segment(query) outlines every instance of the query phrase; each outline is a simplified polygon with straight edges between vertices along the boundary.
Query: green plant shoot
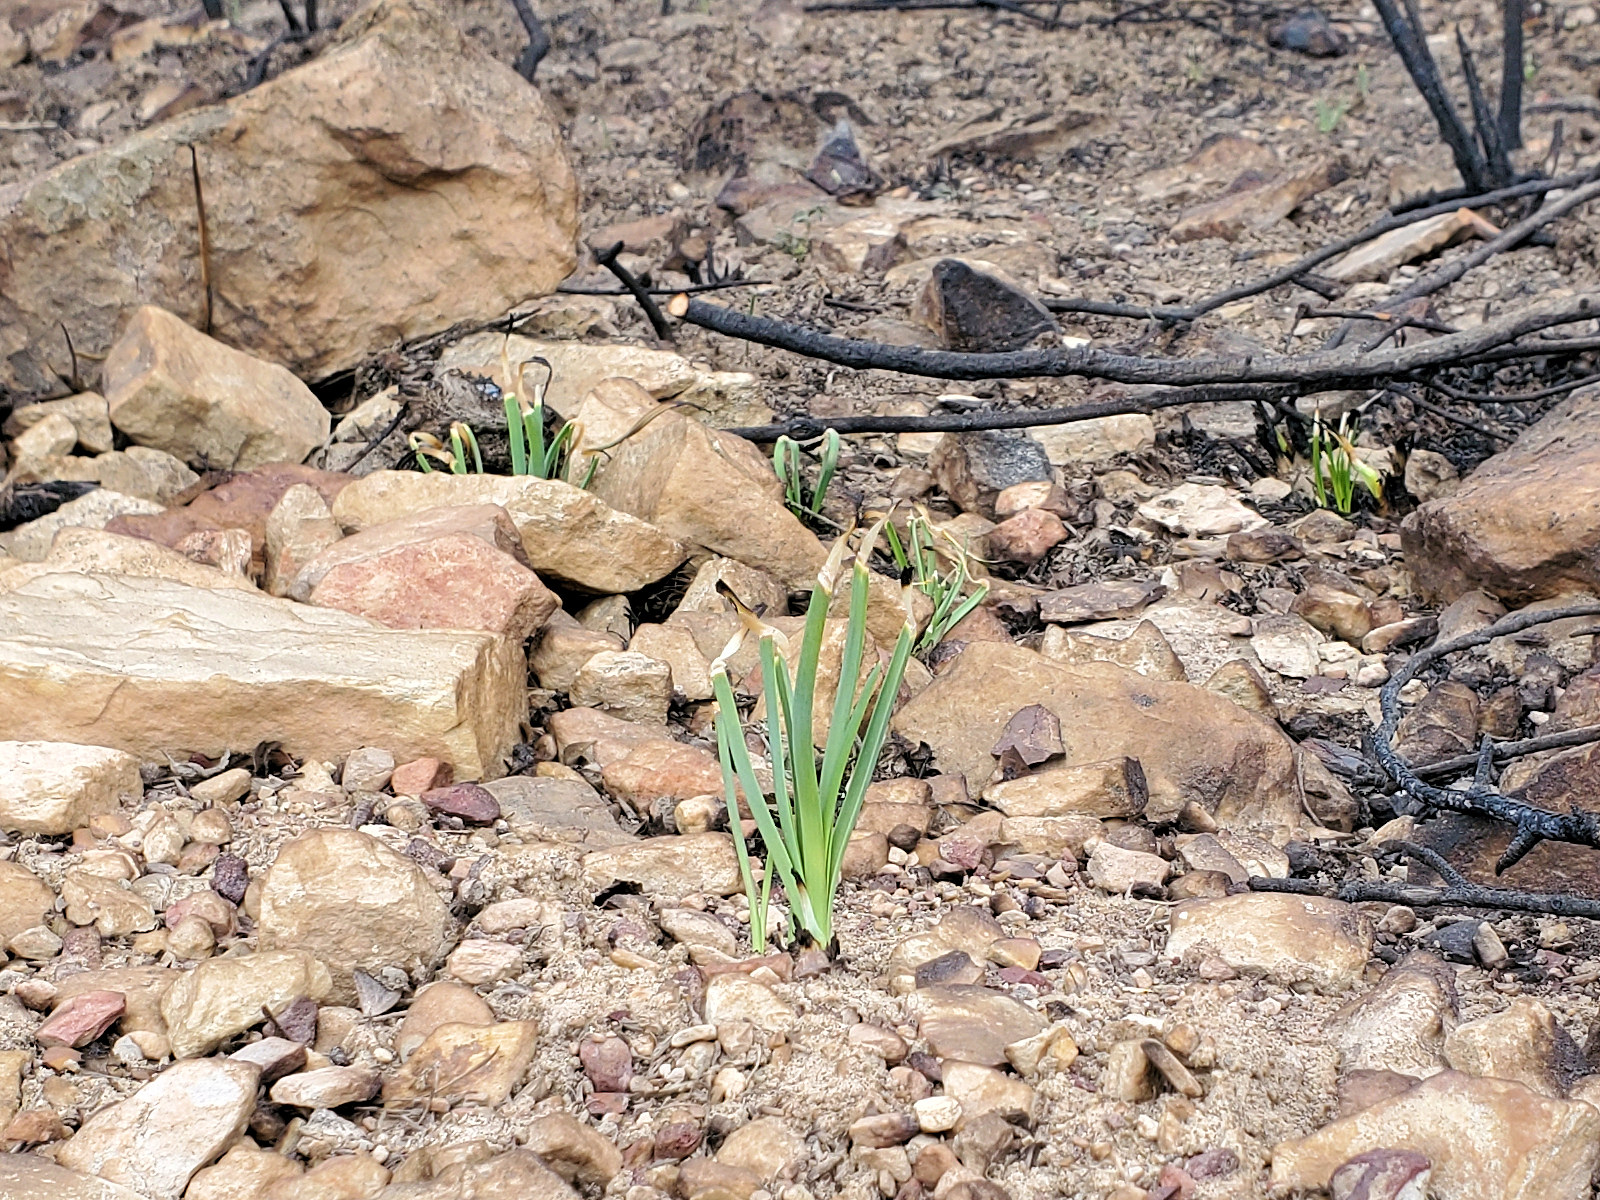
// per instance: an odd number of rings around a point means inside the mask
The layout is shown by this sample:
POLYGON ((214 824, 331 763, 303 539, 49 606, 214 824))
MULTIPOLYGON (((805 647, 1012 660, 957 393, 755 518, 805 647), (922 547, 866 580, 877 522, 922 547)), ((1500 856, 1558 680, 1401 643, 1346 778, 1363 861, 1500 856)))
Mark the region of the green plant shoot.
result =
POLYGON ((799 444, 787 436, 780 437, 774 445, 773 456, 774 470, 784 488, 786 506, 799 518, 819 515, 829 486, 836 472, 841 450, 841 440, 837 431, 830 428, 824 434, 819 456, 819 472, 815 486, 809 490, 805 488, 803 474, 803 456, 799 444))
POLYGON ((989 589, 988 583, 977 583, 972 592, 962 595, 973 581, 969 570, 966 549, 948 534, 936 531, 924 513, 918 512, 908 520, 909 547, 904 545, 892 525, 885 526, 892 555, 901 570, 910 572, 914 586, 933 601, 934 610, 916 647, 916 653, 923 653, 936 647, 948 632, 982 602, 989 589), (940 558, 949 560, 949 571, 941 571, 940 558))
POLYGON ((916 636, 910 606, 887 666, 874 664, 857 690, 849 684, 861 677, 865 646, 870 556, 884 523, 880 521, 859 542, 851 569, 849 615, 828 734, 819 763, 814 738, 817 675, 828 610, 849 553, 849 532, 838 539, 816 579, 793 674, 780 648, 789 649, 785 637, 724 591, 739 612, 742 627, 711 667, 718 748, 737 859, 750 908, 752 945, 759 954, 766 949, 772 879, 777 877, 802 936, 831 952, 834 946, 833 916, 845 852, 887 733, 889 719, 916 636), (758 637, 772 780, 771 801, 759 784, 726 663, 750 634, 758 637), (758 885, 738 814, 741 789, 765 853, 763 877, 758 885))
POLYGON ((1341 418, 1339 428, 1328 433, 1331 446, 1325 444, 1321 416, 1314 416, 1310 447, 1312 482, 1318 505, 1327 509, 1331 492, 1333 502, 1331 506, 1342 515, 1348 515, 1353 509, 1357 481, 1365 485, 1376 500, 1382 501, 1382 479, 1377 471, 1359 459, 1354 445, 1348 435, 1348 414, 1341 418))

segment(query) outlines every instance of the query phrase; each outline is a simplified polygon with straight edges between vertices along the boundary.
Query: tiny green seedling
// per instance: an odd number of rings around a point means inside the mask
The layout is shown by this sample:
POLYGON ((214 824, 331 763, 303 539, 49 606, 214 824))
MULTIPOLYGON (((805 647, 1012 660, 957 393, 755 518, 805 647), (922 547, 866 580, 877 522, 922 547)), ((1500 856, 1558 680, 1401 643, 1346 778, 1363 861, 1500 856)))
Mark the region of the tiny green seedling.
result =
POLYGON ((851 572, 849 613, 828 732, 820 763, 815 750, 814 723, 819 664, 828 611, 850 551, 848 530, 835 543, 819 574, 809 603, 798 657, 791 677, 784 634, 764 623, 725 588, 741 619, 741 629, 711 666, 719 757, 737 862, 750 908, 752 948, 759 954, 767 948, 772 882, 777 878, 802 937, 832 953, 835 947, 833 919, 845 851, 857 821, 888 730, 888 722, 916 636, 910 605, 887 666, 874 663, 858 690, 852 687, 864 664, 870 557, 885 521, 878 522, 859 540, 851 572), (726 665, 746 637, 758 637, 772 783, 770 803, 757 777, 726 665), (739 817, 741 789, 766 855, 759 884, 739 817))
POLYGON ((773 452, 774 471, 784 487, 786 505, 796 517, 818 516, 830 484, 837 470, 841 449, 841 440, 837 431, 830 428, 824 434, 819 456, 819 470, 815 487, 805 488, 802 467, 802 450, 796 441, 784 435, 776 440, 773 452))
POLYGON ((1313 487, 1319 506, 1327 508, 1331 491, 1334 509, 1347 516, 1353 509, 1356 484, 1358 480, 1365 485, 1376 500, 1382 501, 1382 480, 1378 472, 1357 457, 1356 448, 1348 435, 1348 413, 1342 417, 1338 429, 1329 432, 1330 447, 1324 443, 1324 427, 1319 413, 1314 417, 1310 446, 1311 471, 1313 487))
POLYGON ((934 605, 933 613, 916 647, 916 653, 924 653, 936 647, 948 632, 980 604, 989 591, 988 583, 977 583, 969 593, 967 587, 974 583, 968 567, 969 557, 965 547, 948 534, 935 530, 925 514, 920 511, 909 518, 907 532, 909 545, 903 543, 892 525, 885 526, 892 555, 902 571, 910 573, 914 586, 930 598, 934 605), (948 570, 941 570, 941 558, 951 563, 948 570))
POLYGON ((408 440, 409 447, 415 453, 420 470, 430 474, 434 469, 429 459, 445 464, 453 474, 468 474, 468 454, 470 450, 473 473, 483 474, 481 451, 471 427, 462 422, 454 422, 449 429, 450 442, 448 449, 433 435, 418 431, 411 434, 408 440))

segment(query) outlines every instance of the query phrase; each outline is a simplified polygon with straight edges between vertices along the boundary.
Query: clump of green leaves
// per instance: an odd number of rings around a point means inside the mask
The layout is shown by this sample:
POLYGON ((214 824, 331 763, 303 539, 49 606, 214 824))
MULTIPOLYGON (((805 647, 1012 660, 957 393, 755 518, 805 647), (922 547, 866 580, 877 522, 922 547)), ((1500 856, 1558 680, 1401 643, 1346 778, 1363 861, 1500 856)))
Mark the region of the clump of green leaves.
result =
MULTIPOLYGON (((544 395, 553 376, 552 364, 539 356, 520 362, 513 374, 506 348, 502 352, 502 391, 512 475, 551 479, 565 479, 568 460, 580 430, 574 421, 565 421, 551 437, 546 436, 544 395), (523 385, 526 368, 531 363, 541 364, 547 372, 544 383, 534 390, 530 401, 523 385)), ((468 474, 468 456, 470 452, 473 473, 484 474, 482 457, 475 433, 465 422, 455 422, 450 426, 448 448, 436 436, 420 431, 412 433, 407 441, 423 473, 433 472, 433 461, 445 464, 453 474, 468 474)), ((592 457, 578 486, 587 488, 600 462, 592 457)))
POLYGON ((803 452, 795 440, 786 436, 779 437, 774 445, 773 456, 774 470, 784 489, 786 505, 794 515, 802 519, 819 515, 829 486, 836 472, 841 450, 841 440, 837 431, 830 428, 824 434, 819 453, 819 471, 814 487, 805 487, 803 471, 803 452))
POLYGON ((887 540, 896 563, 903 572, 909 572, 914 586, 930 598, 934 605, 933 613, 916 647, 916 652, 923 653, 937 646, 946 634, 981 603, 989 591, 988 583, 974 581, 970 573, 966 548, 947 533, 936 532, 925 514, 918 512, 907 523, 907 539, 903 543, 892 524, 886 526, 887 540))
POLYGON ((869 579, 868 562, 884 522, 877 523, 859 540, 850 572, 850 605, 836 691, 820 763, 814 741, 818 670, 828 611, 849 554, 849 531, 837 540, 818 576, 809 604, 797 659, 791 675, 786 638, 725 591, 741 617, 741 630, 711 666, 718 750, 736 855, 749 906, 752 946, 758 954, 767 948, 772 881, 780 882, 791 916, 804 938, 831 952, 834 946, 833 916, 845 852, 887 733, 890 715, 916 635, 910 607, 887 665, 875 663, 856 689, 864 659, 869 579), (745 737, 745 729, 726 665, 748 635, 758 637, 772 783, 770 798, 762 789, 745 737), (738 814, 741 789, 765 853, 764 871, 758 884, 738 814))
POLYGON ((1382 479, 1378 472, 1357 457, 1356 448, 1348 435, 1348 413, 1342 417, 1338 429, 1328 431, 1326 440, 1320 413, 1314 417, 1310 445, 1312 483, 1318 505, 1327 509, 1331 492, 1333 508, 1345 516, 1352 512, 1357 481, 1364 484, 1376 500, 1382 501, 1382 479))

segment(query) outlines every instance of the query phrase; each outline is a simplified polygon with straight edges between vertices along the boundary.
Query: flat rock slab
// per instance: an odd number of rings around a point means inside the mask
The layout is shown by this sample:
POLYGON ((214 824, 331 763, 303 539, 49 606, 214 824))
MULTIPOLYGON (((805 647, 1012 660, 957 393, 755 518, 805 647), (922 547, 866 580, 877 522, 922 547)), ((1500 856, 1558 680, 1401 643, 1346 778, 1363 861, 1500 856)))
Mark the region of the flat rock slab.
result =
POLYGON ((93 575, 45 576, 0 597, 0 736, 22 740, 88 741, 158 760, 166 752, 218 754, 272 739, 294 754, 336 759, 354 746, 383 745, 403 760, 432 755, 453 763, 457 777, 497 776, 526 710, 522 655, 515 645, 485 632, 389 630, 362 618, 238 591, 211 591, 162 580, 93 575))
POLYGON ((68 1169, 40 1156, 27 1153, 0 1153, 0 1195, 12 1200, 143 1200, 141 1194, 119 1184, 68 1169))
POLYGON ((242 1132, 255 1105, 259 1071, 254 1065, 227 1060, 201 1059, 175 1063, 127 1099, 97 1111, 59 1151, 61 1165, 125 1185, 156 1200, 172 1200, 181 1195, 194 1172, 211 1162, 242 1132))
POLYGON ((1176 959, 1190 951, 1217 954, 1235 970, 1261 972, 1282 983, 1309 982, 1324 992, 1344 991, 1361 978, 1372 949, 1374 930, 1371 920, 1357 908, 1340 901, 1311 896, 1258 892, 1187 902, 1174 909, 1165 954, 1176 959))
POLYGON ((1528 430, 1508 449, 1482 463, 1452 495, 1427 502, 1401 524, 1405 560, 1422 594, 1445 604, 1477 588, 1514 604, 1585 590, 1600 591, 1600 386, 1579 390, 1528 430))
POLYGON ((575 265, 577 187, 557 126, 535 90, 460 34, 441 10, 410 0, 384 0, 345 22, 340 42, 311 61, 225 103, 192 110, 0 192, 0 242, 7 246, 8 278, 0 304, 0 383, 24 394, 57 386, 50 359, 60 352, 58 320, 70 326, 79 355, 105 354, 125 313, 141 304, 158 303, 199 327, 203 299, 189 146, 195 147, 206 203, 216 336, 313 379, 353 365, 375 346, 444 328, 454 321, 490 318, 554 287, 575 265))

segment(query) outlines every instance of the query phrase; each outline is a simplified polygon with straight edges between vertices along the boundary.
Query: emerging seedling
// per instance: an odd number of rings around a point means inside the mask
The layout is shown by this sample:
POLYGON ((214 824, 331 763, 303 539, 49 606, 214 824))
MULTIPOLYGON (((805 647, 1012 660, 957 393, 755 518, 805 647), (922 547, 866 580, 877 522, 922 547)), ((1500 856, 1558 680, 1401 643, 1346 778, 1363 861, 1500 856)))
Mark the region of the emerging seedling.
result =
POLYGON ((818 669, 828 610, 850 552, 848 532, 837 540, 818 576, 809 604, 794 674, 785 657, 787 641, 723 588, 741 618, 741 629, 710 668, 716 704, 716 735, 735 851, 750 908, 752 945, 758 954, 766 950, 771 890, 776 876, 802 938, 831 952, 835 949, 833 916, 845 852, 887 733, 889 719, 916 636, 910 605, 887 666, 875 663, 857 689, 864 657, 870 557, 884 522, 877 523, 859 540, 850 572, 850 606, 831 719, 820 763, 815 749, 814 730, 818 669), (770 801, 758 781, 735 695, 727 674, 727 663, 748 635, 758 637, 772 780, 770 801), (739 818, 741 789, 766 854, 763 875, 758 885, 739 818))
POLYGON ((794 515, 802 519, 819 515, 829 486, 836 472, 841 450, 841 441, 838 432, 830 428, 824 433, 819 456, 820 465, 816 485, 809 490, 805 488, 802 469, 803 457, 799 444, 787 436, 779 437, 774 445, 773 457, 774 469, 784 488, 786 505, 794 515))
POLYGON ((1328 437, 1334 445, 1325 447, 1322 421, 1319 413, 1314 417, 1310 446, 1311 471, 1313 487, 1319 506, 1328 508, 1331 490, 1334 508, 1342 515, 1348 515, 1353 510, 1355 487, 1358 479, 1378 501, 1382 502, 1382 480, 1378 472, 1357 457, 1356 448, 1348 435, 1348 413, 1343 417, 1337 430, 1330 431, 1328 437))
POLYGON ((892 525, 886 526, 887 539, 896 562, 903 572, 909 571, 914 585, 934 602, 933 613, 916 647, 918 654, 934 649, 949 631, 980 604, 989 590, 988 583, 976 583, 971 593, 962 594, 973 581, 969 571, 967 549, 947 532, 935 531, 924 512, 918 511, 908 522, 909 547, 904 545, 892 525), (941 558, 950 562, 949 570, 941 570, 941 558))

